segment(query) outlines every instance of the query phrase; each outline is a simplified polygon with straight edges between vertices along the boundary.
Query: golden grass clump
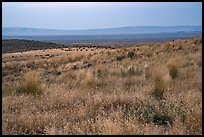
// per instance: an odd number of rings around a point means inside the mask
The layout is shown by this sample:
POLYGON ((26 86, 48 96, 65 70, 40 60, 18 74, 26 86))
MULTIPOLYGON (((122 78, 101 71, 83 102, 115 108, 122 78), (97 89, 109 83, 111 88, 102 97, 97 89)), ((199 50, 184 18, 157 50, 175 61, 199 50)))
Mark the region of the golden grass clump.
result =
POLYGON ((24 74, 22 83, 20 87, 20 88, 17 89, 17 93, 23 93, 35 95, 40 95, 42 93, 42 89, 40 79, 40 74, 36 71, 30 71, 24 74))
POLYGON ((174 79, 178 77, 178 67, 175 63, 171 62, 168 64, 169 74, 170 75, 172 79, 174 79))
MULTIPOLYGON (((86 71, 84 70, 79 70, 76 74, 76 80, 79 82, 83 80, 84 78, 85 80, 86 75, 86 71)), ((72 71, 72 73, 73 73, 73 72, 72 71)))
POLYGON ((108 74, 108 70, 106 66, 105 68, 105 65, 98 64, 98 66, 97 64, 93 73, 95 73, 93 74, 100 78, 103 77, 107 76, 108 74))
POLYGON ((95 87, 97 83, 96 78, 97 77, 93 77, 95 76, 90 72, 88 72, 85 79, 85 82, 88 87, 95 87))
POLYGON ((154 86, 153 91, 153 95, 158 99, 162 99, 163 97, 163 96, 166 86, 165 82, 162 76, 158 71, 153 77, 153 80, 154 84, 153 82, 154 86))

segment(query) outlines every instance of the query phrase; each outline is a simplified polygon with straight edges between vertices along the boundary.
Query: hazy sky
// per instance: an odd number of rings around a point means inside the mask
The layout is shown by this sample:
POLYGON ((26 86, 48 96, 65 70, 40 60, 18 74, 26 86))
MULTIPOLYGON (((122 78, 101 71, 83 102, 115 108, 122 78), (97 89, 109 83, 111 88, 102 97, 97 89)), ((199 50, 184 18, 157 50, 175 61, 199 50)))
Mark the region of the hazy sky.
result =
POLYGON ((106 28, 112 27, 135 26, 164 26, 187 25, 202 25, 202 2, 174 2, 176 3, 170 2, 117 2, 79 2, 39 2, 3 2, 2 7, 2 27, 30 27, 41 28, 64 29, 83 29, 106 28))

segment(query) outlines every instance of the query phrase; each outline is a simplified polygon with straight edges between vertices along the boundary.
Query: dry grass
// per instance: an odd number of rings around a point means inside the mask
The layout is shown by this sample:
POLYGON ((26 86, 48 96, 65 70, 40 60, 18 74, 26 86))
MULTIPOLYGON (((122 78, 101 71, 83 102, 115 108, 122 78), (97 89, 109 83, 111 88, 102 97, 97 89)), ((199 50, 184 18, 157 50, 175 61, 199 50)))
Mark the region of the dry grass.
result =
POLYGON ((108 76, 109 72, 108 73, 108 69, 105 65, 99 64, 95 66, 95 69, 93 73, 95 74, 95 76, 100 78, 108 76))
POLYGON ((176 40, 173 42, 168 42, 156 44, 145 44, 138 47, 131 47, 111 49, 99 49, 92 51, 88 48, 81 50, 82 49, 72 48, 76 51, 52 50, 46 50, 45 54, 51 54, 55 56, 48 58, 43 58, 34 55, 41 55, 40 51, 34 52, 3 55, 3 61, 2 65, 3 69, 2 84, 3 88, 2 107, 2 134, 7 135, 19 134, 32 135, 42 135, 46 134, 57 135, 87 134, 94 135, 106 134, 117 135, 186 135, 202 134, 202 49, 202 45, 200 37, 186 40, 176 40), (37 98, 32 95, 38 95, 37 98), (134 52, 134 56, 130 52, 134 52), (14 60, 11 56, 15 56, 14 60))
POLYGON ((97 78, 95 77, 94 76, 91 72, 88 72, 86 76, 85 83, 88 87, 96 87, 97 83, 97 78))
POLYGON ((138 76, 142 75, 143 72, 141 68, 137 67, 135 67, 132 65, 128 66, 127 68, 121 69, 121 73, 123 77, 129 77, 137 75, 138 76))
POLYGON ((17 94, 21 93, 30 94, 35 95, 33 96, 40 95, 42 93, 42 89, 40 80, 41 78, 40 79, 40 74, 38 72, 34 71, 30 71, 26 73, 25 73, 23 77, 23 79, 21 83, 19 88, 18 88, 16 92, 17 92, 17 94))
POLYGON ((175 63, 171 62, 168 64, 169 74, 173 80, 174 79, 178 77, 179 70, 178 72, 178 67, 175 63))
POLYGON ((164 91, 165 93, 166 87, 165 82, 161 73, 160 72, 156 72, 154 73, 155 75, 153 77, 153 81, 154 85, 153 90, 153 95, 158 99, 162 99, 163 97, 164 91))

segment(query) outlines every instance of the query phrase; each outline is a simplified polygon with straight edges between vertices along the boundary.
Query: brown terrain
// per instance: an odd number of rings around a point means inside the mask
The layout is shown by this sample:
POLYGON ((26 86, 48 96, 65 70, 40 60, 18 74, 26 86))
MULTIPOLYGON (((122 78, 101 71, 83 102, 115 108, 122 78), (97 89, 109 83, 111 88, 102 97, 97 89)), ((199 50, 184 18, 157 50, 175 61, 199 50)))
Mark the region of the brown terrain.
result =
POLYGON ((185 135, 202 134, 202 38, 197 37, 189 39, 181 40, 179 39, 171 42, 144 44, 140 46, 122 47, 116 48, 106 47, 64 47, 63 45, 46 43, 46 42, 3 40, 2 45, 3 52, 2 59, 2 134, 21 134, 19 135, 44 134, 108 134, 112 135, 119 134, 151 135, 155 134, 160 135, 173 135, 180 134, 185 135))
MULTIPOLYGON (((69 48, 76 47, 81 48, 85 46, 91 48, 91 47, 100 48, 112 48, 112 49, 116 47, 116 46, 120 46, 122 44, 117 44, 111 43, 113 44, 100 43, 102 44, 96 43, 97 44, 89 43, 77 43, 79 44, 72 43, 68 43, 64 42, 64 44, 62 43, 59 44, 55 42, 46 42, 42 41, 26 40, 11 39, 7 40, 2 40, 2 52, 5 53, 26 52, 26 51, 39 50, 53 49, 60 48, 69 48)), ((127 45, 133 45, 131 44, 125 43, 127 45)))

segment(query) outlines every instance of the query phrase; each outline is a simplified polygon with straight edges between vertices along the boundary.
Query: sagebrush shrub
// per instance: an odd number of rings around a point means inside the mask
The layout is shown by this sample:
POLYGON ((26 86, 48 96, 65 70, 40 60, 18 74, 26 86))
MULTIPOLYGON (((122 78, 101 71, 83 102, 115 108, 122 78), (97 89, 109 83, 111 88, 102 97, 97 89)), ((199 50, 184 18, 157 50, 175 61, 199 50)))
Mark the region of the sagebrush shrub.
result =
POLYGON ((124 55, 118 55, 117 57, 116 55, 116 60, 119 61, 123 60, 125 57, 124 55))
POLYGON ((127 54, 128 58, 133 59, 133 58, 135 55, 135 53, 133 52, 128 52, 128 56, 127 54))
POLYGON ((173 123, 172 120, 172 118, 171 117, 167 115, 155 114, 153 120, 153 122, 157 125, 161 125, 168 126, 168 125, 173 123))

